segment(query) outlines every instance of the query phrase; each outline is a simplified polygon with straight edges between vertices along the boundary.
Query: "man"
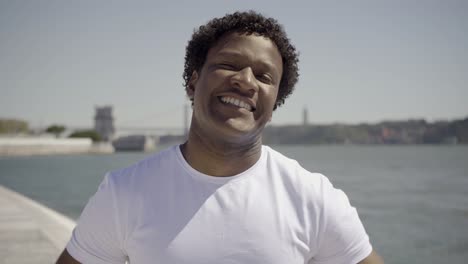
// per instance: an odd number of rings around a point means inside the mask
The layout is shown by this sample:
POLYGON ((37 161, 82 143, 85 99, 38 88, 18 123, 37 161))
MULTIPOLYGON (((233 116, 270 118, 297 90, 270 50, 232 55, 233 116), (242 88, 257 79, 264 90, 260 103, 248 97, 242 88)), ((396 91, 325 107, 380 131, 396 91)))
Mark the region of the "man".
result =
POLYGON ((70 241, 57 263, 123 263, 128 260, 132 263, 192 264, 255 263, 281 264, 288 263, 384 263, 373 251, 355 209, 351 207, 345 194, 333 187, 325 176, 307 171, 296 162, 262 144, 262 131, 271 118, 273 110, 280 106, 292 91, 298 76, 298 54, 277 21, 251 11, 231 14, 211 21, 193 34, 186 51, 184 77, 187 94, 193 104, 193 116, 187 142, 160 152, 128 168, 108 174, 96 193, 86 206, 70 241))

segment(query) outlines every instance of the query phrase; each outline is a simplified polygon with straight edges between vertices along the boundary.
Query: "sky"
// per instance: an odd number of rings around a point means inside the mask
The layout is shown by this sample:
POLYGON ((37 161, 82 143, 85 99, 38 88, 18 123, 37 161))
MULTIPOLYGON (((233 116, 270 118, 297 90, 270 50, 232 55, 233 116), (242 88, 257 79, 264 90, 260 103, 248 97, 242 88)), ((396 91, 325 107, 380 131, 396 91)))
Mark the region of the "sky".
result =
POLYGON ((33 127, 44 127, 54 123, 78 127, 92 127, 95 106, 113 105, 116 127, 183 127, 184 106, 190 103, 184 92, 182 75, 186 45, 194 29, 213 18, 236 11, 254 10, 275 18, 283 25, 290 39, 300 53, 300 78, 293 94, 273 115, 272 125, 301 124, 303 108, 307 108, 309 122, 314 124, 377 122, 384 120, 424 119, 428 121, 461 119, 468 116, 468 0, 432 0, 304 1, 127 1, 0 0, 0 118, 13 118, 25 120, 33 127))

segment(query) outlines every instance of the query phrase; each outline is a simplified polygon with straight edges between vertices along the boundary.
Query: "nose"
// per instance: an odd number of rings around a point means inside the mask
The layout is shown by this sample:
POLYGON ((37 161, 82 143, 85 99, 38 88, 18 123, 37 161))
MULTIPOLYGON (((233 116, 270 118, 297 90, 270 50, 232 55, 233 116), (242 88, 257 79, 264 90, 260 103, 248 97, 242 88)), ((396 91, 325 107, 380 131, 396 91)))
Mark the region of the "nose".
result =
POLYGON ((246 67, 236 72, 231 78, 231 85, 242 93, 247 94, 251 96, 257 92, 258 92, 258 85, 256 81, 255 75, 254 75, 252 70, 251 67, 246 67))

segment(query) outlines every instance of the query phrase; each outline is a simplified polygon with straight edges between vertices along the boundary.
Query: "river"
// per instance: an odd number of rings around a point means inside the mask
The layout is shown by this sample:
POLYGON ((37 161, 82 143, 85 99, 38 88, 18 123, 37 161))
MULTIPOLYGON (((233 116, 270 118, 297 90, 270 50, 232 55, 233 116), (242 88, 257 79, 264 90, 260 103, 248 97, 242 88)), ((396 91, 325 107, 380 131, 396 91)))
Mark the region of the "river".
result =
MULTIPOLYGON (((468 263, 468 146, 357 146, 353 145, 339 146, 322 145, 318 146, 283 146, 273 146, 273 148, 297 160, 308 170, 325 174, 335 186, 344 190, 348 195, 351 202, 357 209, 375 248, 384 258, 387 263, 407 264, 448 263, 468 263)), ((110 155, 75 155, 14 157, 0 158, 0 184, 17 191, 75 219, 78 218, 83 207, 94 192, 107 171, 125 167, 149 155, 142 153, 119 153, 110 155)))

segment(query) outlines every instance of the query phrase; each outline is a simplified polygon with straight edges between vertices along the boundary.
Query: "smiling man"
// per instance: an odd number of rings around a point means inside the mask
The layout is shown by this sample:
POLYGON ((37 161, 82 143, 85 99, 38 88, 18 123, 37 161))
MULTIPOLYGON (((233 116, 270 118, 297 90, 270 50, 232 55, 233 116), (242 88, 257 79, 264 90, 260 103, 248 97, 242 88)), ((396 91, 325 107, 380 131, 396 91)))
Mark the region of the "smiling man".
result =
POLYGON ((379 264, 384 262, 373 250, 356 210, 342 191, 335 189, 325 176, 307 171, 296 162, 262 144, 262 131, 271 118, 273 112, 291 93, 298 77, 298 54, 277 21, 254 12, 237 12, 211 21, 197 30, 188 44, 186 52, 184 77, 187 94, 193 104, 193 115, 188 140, 183 144, 160 152, 128 168, 109 173, 83 211, 69 243, 56 263, 123 263, 127 260, 133 264, 153 263, 176 264, 255 264, 316 263, 345 264, 356 263, 379 264))

